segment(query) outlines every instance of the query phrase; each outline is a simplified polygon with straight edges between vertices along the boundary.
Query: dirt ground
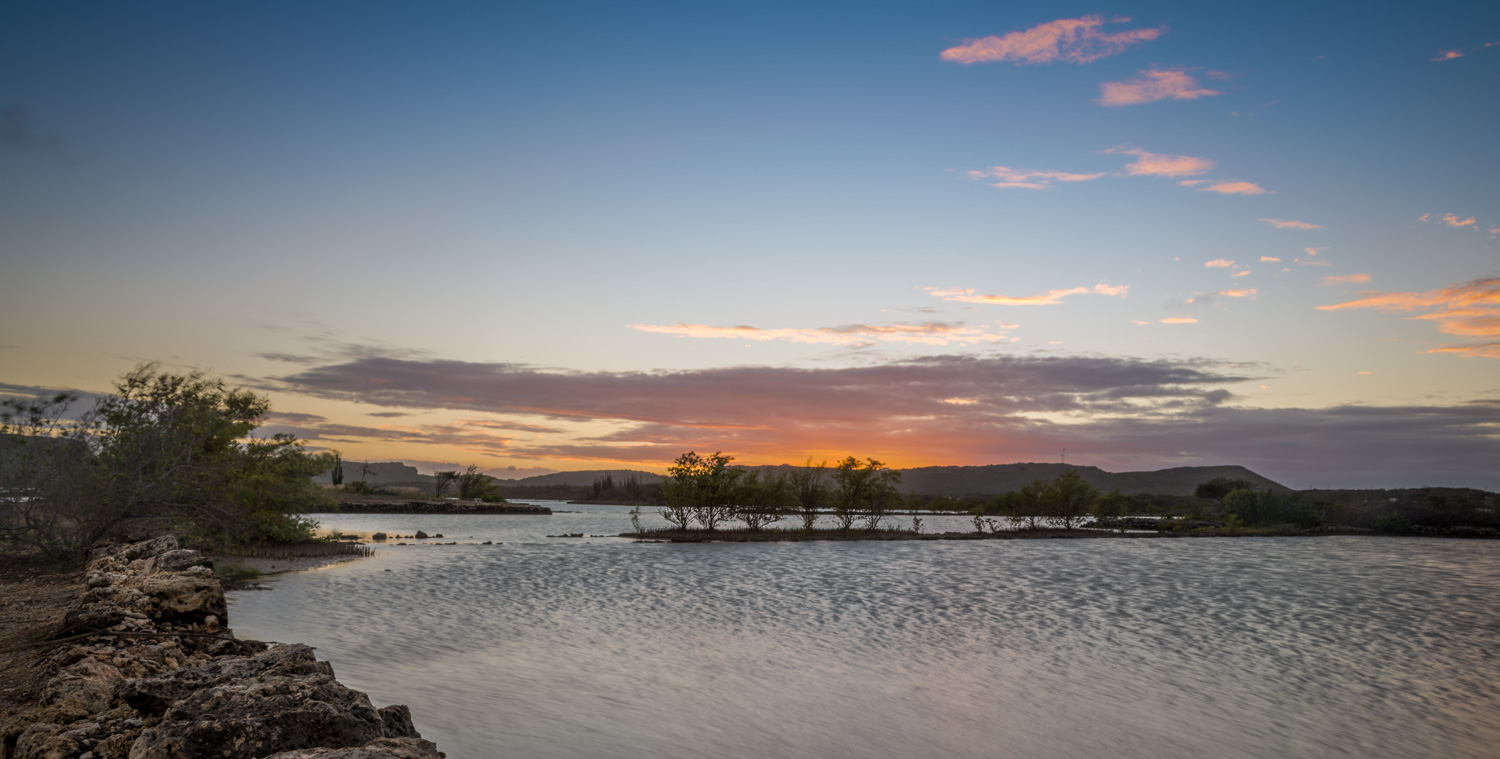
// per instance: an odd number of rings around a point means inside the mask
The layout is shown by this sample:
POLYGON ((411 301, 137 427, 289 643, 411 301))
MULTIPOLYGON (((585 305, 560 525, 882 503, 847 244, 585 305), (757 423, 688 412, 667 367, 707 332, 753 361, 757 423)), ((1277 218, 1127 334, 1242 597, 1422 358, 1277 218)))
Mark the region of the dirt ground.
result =
POLYGON ((0 725, 8 722, 13 716, 34 706, 39 699, 42 686, 55 674, 57 667, 50 659, 51 651, 45 648, 34 648, 6 653, 6 649, 48 636, 61 628, 66 610, 72 606, 83 591, 81 574, 77 569, 39 564, 0 555, 0 725))

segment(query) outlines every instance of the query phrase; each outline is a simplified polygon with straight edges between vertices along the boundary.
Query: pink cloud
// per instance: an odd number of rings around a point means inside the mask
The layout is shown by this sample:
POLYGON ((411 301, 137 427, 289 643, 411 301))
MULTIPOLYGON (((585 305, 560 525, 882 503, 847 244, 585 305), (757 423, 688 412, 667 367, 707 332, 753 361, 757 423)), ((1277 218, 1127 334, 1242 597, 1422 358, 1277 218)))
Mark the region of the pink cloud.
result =
POLYGON ((1106 174, 1102 173, 1085 174, 1057 171, 1034 171, 1001 166, 996 166, 986 170, 972 170, 967 172, 968 177, 975 180, 998 179, 999 181, 990 183, 993 187, 1004 188, 1047 189, 1054 181, 1067 182, 1079 182, 1095 180, 1106 174))
POLYGON ((1151 153, 1140 149, 1128 147, 1117 147, 1103 151, 1110 154, 1134 155, 1138 159, 1125 167, 1126 174, 1137 176, 1159 176, 1170 177, 1191 176, 1205 173, 1213 169, 1216 165, 1212 160, 1188 156, 1182 156, 1151 153))
POLYGON ((1235 278, 1243 277, 1248 275, 1252 272, 1247 269, 1232 273, 1231 276, 1235 278))
MULTIPOLYGON (((1317 307, 1325 311, 1361 309, 1373 309, 1388 312, 1425 310, 1429 312, 1412 317, 1417 320, 1436 321, 1439 332, 1467 337, 1500 338, 1500 278, 1487 278, 1424 292, 1367 292, 1357 300, 1317 307)), ((1500 342, 1486 342, 1444 346, 1429 350, 1430 353, 1452 353, 1479 357, 1500 358, 1500 342)))
POLYGON ((1226 259, 1218 259, 1206 262, 1202 265, 1207 268, 1229 268, 1235 266, 1235 261, 1226 259))
POLYGON ((1265 256, 1260 256, 1260 262, 1281 262, 1282 259, 1277 257, 1265 256))
POLYGON ((1446 213, 1441 220, 1445 225, 1456 228, 1475 225, 1477 220, 1472 216, 1465 218, 1461 218, 1451 213, 1446 213))
POLYGON ((1250 289, 1223 290, 1216 292, 1215 295, 1226 297, 1239 298, 1253 298, 1258 294, 1258 290, 1254 288, 1248 288, 1250 289))
POLYGON ((1165 324, 1194 324, 1198 323, 1198 319, 1189 317, 1169 317, 1160 320, 1160 323, 1165 324))
POLYGON ((1321 284, 1328 285, 1346 284, 1357 283, 1366 283, 1370 281, 1371 277, 1367 274, 1352 274, 1348 275, 1337 275, 1324 277, 1321 284))
POLYGON ((1101 283, 1091 287, 1081 287, 1053 290, 1028 296, 1011 296, 992 294, 979 294, 973 289, 956 289, 924 288, 932 295, 947 301, 999 305, 1059 305, 1062 298, 1073 295, 1091 293, 1117 297, 1127 297, 1129 285, 1113 286, 1101 283))
POLYGON ((1116 107, 1149 103, 1167 99, 1186 100, 1222 94, 1218 91, 1199 88, 1195 79, 1182 68, 1169 69, 1149 69, 1140 71, 1135 78, 1118 82, 1107 82, 1100 85, 1101 96, 1098 101, 1100 105, 1116 107))
POLYGON ((1277 229, 1316 230, 1325 228, 1321 225, 1293 220, 1285 220, 1265 218, 1257 220, 1266 223, 1277 229))
MULTIPOLYGON (((706 325, 680 323, 669 325, 630 324, 628 328, 644 332, 695 338, 724 339, 846 345, 862 345, 879 342, 915 343, 931 345, 946 345, 953 343, 1010 341, 1008 336, 965 326, 961 323, 923 322, 882 325, 853 325, 837 327, 764 329, 748 326, 718 327, 706 325)), ((999 324, 998 329, 1016 329, 1016 324, 999 324)))
POLYGON ((1457 50, 1450 50, 1446 51, 1441 51, 1440 55, 1430 60, 1436 62, 1445 61, 1463 57, 1463 53, 1457 50))
POLYGON ((1149 28, 1106 32, 1101 28, 1106 24, 1130 22, 1129 17, 1116 17, 1107 21, 1099 14, 1073 19, 1061 19, 1045 23, 1023 31, 1011 32, 1002 36, 991 35, 982 38, 966 40, 963 44, 942 51, 940 59, 965 64, 1012 61, 1018 65, 1048 63, 1059 60, 1082 64, 1120 53, 1128 47, 1155 39, 1161 35, 1165 28, 1149 28))
POLYGON ((1245 181, 1225 181, 1213 183, 1206 187, 1199 188, 1199 191, 1208 191, 1223 194, 1246 195, 1258 195, 1267 193, 1268 191, 1253 183, 1245 181))

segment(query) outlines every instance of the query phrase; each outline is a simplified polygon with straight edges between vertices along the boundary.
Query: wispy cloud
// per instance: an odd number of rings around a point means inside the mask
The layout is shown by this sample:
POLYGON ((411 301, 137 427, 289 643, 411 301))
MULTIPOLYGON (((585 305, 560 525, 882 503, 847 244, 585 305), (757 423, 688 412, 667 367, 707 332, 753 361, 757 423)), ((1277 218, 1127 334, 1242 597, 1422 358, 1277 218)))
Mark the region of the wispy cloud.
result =
POLYGON ((1315 230, 1320 229, 1324 229, 1323 225, 1293 220, 1285 220, 1265 218, 1257 220, 1266 223, 1277 229, 1315 230))
POLYGON ((1207 191, 1221 194, 1244 195, 1256 195, 1265 194, 1269 191, 1251 182, 1245 181, 1225 181, 1212 183, 1207 186, 1198 188, 1199 191, 1207 191))
POLYGON ((1159 323, 1176 325, 1177 324, 1194 324, 1198 323, 1198 319, 1190 317, 1170 317, 1159 320, 1159 323))
POLYGON ((1171 177, 1192 176, 1205 173, 1215 168, 1216 163, 1210 159, 1176 155, 1158 154, 1131 147, 1116 147, 1103 151, 1110 154, 1136 155, 1137 160, 1125 166, 1125 173, 1135 176, 1158 176, 1171 177))
POLYGON ((1110 32, 1103 29, 1106 24, 1129 23, 1130 17, 1117 17, 1107 20, 1097 14, 1074 19, 1061 19, 1041 24, 1026 30, 968 40, 962 44, 942 51, 940 59, 965 64, 1012 61, 1016 64, 1037 64, 1061 61, 1082 64, 1120 53, 1129 47, 1155 39, 1164 32, 1164 28, 1141 28, 1110 32))
POLYGON ((1450 227, 1457 228, 1471 227, 1478 230, 1477 221, 1476 217, 1472 216, 1462 217, 1454 213, 1448 212, 1439 217, 1435 217, 1432 213, 1425 213, 1417 219, 1418 221, 1426 223, 1434 220, 1434 218, 1440 223, 1450 227))
POLYGON ((1282 259, 1278 257, 1266 256, 1261 256, 1259 260, 1263 263, 1272 262, 1281 262, 1282 259))
MULTIPOLYGON (((876 325, 861 324, 820 328, 780 328, 766 329, 749 326, 720 327, 697 324, 648 325, 644 324, 626 325, 631 329, 645 332, 699 338, 847 345, 865 345, 882 342, 946 345, 953 343, 992 342, 1010 341, 1015 339, 996 332, 968 327, 961 323, 929 322, 876 325)), ((1018 328, 1017 324, 998 324, 996 328, 1002 330, 1018 328)))
POLYGON ((1371 278, 1369 274, 1355 273, 1357 274, 1327 276, 1322 278, 1322 285, 1329 285, 1348 284, 1357 283, 1365 283, 1369 282, 1371 278))
POLYGON ((993 294, 980 294, 974 289, 948 289, 929 287, 925 289, 934 296, 947 301, 999 305, 1056 305, 1061 303, 1061 299, 1068 296, 1091 293, 1119 297, 1127 297, 1129 285, 1114 286, 1101 283, 1090 287, 1079 287, 1067 289, 1057 289, 1027 296, 1012 296, 993 294))
POLYGON ((1428 311, 1409 318, 1436 322, 1438 330, 1443 333, 1467 337, 1492 338, 1482 342, 1443 346, 1431 349, 1429 353, 1453 353, 1494 358, 1500 358, 1500 278, 1485 278, 1425 292, 1368 292, 1357 300, 1317 307, 1322 311, 1372 309, 1389 312, 1428 311))
POLYGON ((1234 298, 1253 298, 1258 294, 1258 290, 1254 288, 1244 289, 1222 290, 1216 292, 1215 295, 1234 298))
POLYGON ((1464 57, 1463 53, 1457 50, 1448 50, 1446 51, 1441 51, 1439 55, 1431 60, 1437 62, 1446 61, 1464 57))
POLYGON ((977 180, 995 179, 999 181, 989 182, 993 186, 999 188, 1045 189, 1051 186, 1053 182, 1075 182, 1090 181, 1105 176, 1104 172, 1088 174, 1057 171, 1045 171, 1018 169, 1002 166, 996 166, 986 170, 971 170, 966 173, 969 178, 977 180))
POLYGON ((1190 100, 1201 97, 1219 95, 1219 91, 1199 87, 1197 81, 1183 68, 1153 68, 1140 71, 1135 78, 1117 82, 1107 82, 1100 85, 1099 105, 1116 107, 1149 103, 1167 99, 1190 100))
POLYGON ((1203 266, 1207 268, 1229 268, 1235 266, 1235 261, 1226 259, 1215 259, 1204 263, 1203 266))

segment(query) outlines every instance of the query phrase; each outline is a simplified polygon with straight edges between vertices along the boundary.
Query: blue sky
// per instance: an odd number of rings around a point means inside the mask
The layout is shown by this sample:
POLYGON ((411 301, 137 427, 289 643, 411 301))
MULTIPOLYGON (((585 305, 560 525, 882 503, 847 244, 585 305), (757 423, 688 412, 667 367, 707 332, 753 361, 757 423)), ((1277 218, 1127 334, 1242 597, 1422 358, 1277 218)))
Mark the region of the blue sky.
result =
POLYGON ((0 381, 13 387, 100 390, 140 360, 211 369, 271 395, 282 428, 351 457, 481 465, 493 471, 660 466, 688 448, 728 451, 753 464, 857 453, 905 465, 1054 460, 1058 449, 1109 469, 1238 462, 1293 485, 1499 484, 1500 328, 1496 127, 1500 8, 1475 2, 1429 6, 1128 4, 581 4, 502 8, 493 4, 266 3, 256 7, 83 4, 19 7, 0 35, 0 321, 0 381), (937 392, 928 407, 893 409, 890 382, 902 399, 937 392), (1178 383, 1160 368, 1208 372, 1178 383))

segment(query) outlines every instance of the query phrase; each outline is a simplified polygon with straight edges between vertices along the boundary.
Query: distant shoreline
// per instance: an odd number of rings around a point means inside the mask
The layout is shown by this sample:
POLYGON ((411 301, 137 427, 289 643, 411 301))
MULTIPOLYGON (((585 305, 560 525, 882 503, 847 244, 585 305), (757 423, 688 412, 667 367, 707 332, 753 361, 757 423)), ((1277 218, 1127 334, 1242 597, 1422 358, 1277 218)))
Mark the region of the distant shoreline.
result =
POLYGON ((480 514, 484 515, 501 514, 548 515, 553 513, 551 508, 539 505, 520 503, 492 503, 477 501, 422 499, 395 496, 353 495, 339 495, 334 507, 310 511, 315 514, 341 513, 346 514, 480 514))
POLYGON ((1493 528, 1451 528, 1447 530, 1398 533, 1379 533, 1368 528, 1324 528, 1306 530, 1244 530, 1206 529, 1187 531, 1133 531, 1123 532, 1093 528, 1028 530, 1003 530, 995 532, 971 532, 916 533, 909 530, 850 530, 824 529, 807 531, 797 530, 660 530, 622 533, 616 536, 646 542, 700 543, 709 542, 904 541, 1029 540, 1065 539, 1097 539, 1216 538, 1370 536, 1393 537, 1424 537, 1491 540, 1500 539, 1500 531, 1493 528))

